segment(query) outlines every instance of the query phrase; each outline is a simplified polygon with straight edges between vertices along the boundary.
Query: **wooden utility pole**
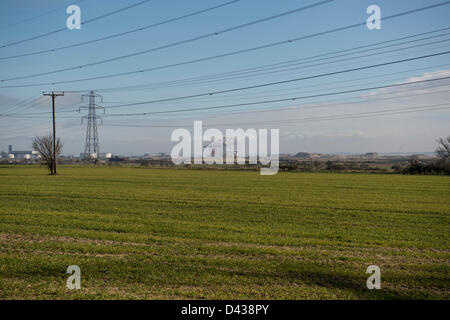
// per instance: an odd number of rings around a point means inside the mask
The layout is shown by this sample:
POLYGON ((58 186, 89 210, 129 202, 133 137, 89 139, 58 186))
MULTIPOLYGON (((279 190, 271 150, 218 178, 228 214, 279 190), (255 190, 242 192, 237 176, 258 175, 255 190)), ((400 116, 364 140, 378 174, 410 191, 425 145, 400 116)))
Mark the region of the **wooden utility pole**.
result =
POLYGON ((52 174, 55 175, 57 174, 56 163, 56 133, 55 114, 55 97, 58 96, 64 96, 64 92, 56 93, 55 92, 47 93, 43 92, 44 97, 45 96, 51 96, 52 98, 52 108, 53 128, 53 148, 52 167, 52 174))

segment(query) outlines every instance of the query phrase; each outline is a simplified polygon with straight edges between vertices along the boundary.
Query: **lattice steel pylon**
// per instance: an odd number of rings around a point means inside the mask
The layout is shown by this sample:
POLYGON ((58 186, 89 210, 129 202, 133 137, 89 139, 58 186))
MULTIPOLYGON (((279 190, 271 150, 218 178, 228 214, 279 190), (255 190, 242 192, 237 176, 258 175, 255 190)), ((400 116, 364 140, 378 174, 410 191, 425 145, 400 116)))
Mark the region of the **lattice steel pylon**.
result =
POLYGON ((97 115, 96 112, 97 109, 101 109, 105 110, 104 107, 96 105, 95 99, 100 96, 102 103, 104 98, 100 95, 94 93, 94 91, 90 91, 89 95, 82 95, 82 102, 87 96, 89 99, 89 103, 87 106, 83 106, 79 107, 79 113, 83 109, 88 109, 88 115, 82 117, 82 123, 83 119, 87 119, 87 124, 85 144, 83 159, 89 161, 93 160, 96 161, 100 156, 100 150, 98 133, 97 124, 97 119, 99 119, 103 122, 102 117, 97 115))

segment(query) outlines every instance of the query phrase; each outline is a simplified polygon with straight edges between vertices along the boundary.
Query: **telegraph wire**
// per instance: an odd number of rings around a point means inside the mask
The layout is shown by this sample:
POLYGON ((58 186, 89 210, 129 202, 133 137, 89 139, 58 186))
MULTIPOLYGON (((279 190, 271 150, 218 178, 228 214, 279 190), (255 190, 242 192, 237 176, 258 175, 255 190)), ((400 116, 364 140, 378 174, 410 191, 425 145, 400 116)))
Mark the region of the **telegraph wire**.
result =
MULTIPOLYGON (((45 83, 26 84, 18 85, 0 86, 0 89, 12 88, 31 87, 37 86, 52 85, 60 84, 65 83, 71 83, 83 81, 84 81, 107 78, 118 76, 126 75, 136 73, 153 70, 162 69, 169 67, 174 67, 172 66, 180 65, 180 64, 181 63, 175 64, 163 66, 145 70, 128 72, 124 73, 102 76, 88 78, 72 80, 61 81, 45 83)), ((87 91, 85 90, 80 90, 76 91, 72 90, 72 92, 76 92, 87 91)), ((96 91, 105 91, 105 89, 101 90, 102 89, 98 90, 96 91)), ((126 87, 118 87, 119 89, 122 88, 128 88, 126 87)), ((191 63, 193 61, 191 61, 187 63, 191 63)), ((193 60, 196 61, 200 61, 198 60, 193 60)))
MULTIPOLYGON (((334 75, 357 71, 396 64, 411 61, 438 56, 449 54, 449 51, 428 55, 393 61, 355 68, 320 74, 304 77, 285 80, 249 86, 198 94, 168 98, 164 99, 146 101, 108 106, 104 109, 118 108, 121 107, 142 105, 179 100, 197 97, 209 96, 226 93, 246 90, 282 84, 317 78, 334 75)), ((132 114, 123 114, 126 115, 145 115, 165 113, 171 113, 193 111, 212 109, 229 108, 229 107, 249 105, 275 102, 290 101, 309 98, 321 97, 338 94, 351 93, 377 89, 395 87, 441 80, 448 79, 449 77, 443 77, 441 78, 431 79, 420 81, 373 87, 322 94, 273 100, 268 100, 248 103, 227 105, 223 106, 182 109, 163 111, 148 112, 132 114)), ((68 110, 65 112, 72 112, 78 110, 68 110)), ((109 116, 114 116, 110 114, 109 116)))
MULTIPOLYGON (((95 80, 141 73, 168 68, 184 65, 206 61, 215 59, 244 53, 290 43, 301 40, 345 30, 356 27, 361 26, 366 24, 365 20, 364 22, 325 31, 300 37, 268 44, 250 48, 208 57, 191 60, 162 66, 138 70, 93 77, 61 81, 57 81, 45 83, 10 86, 4 86, 0 88, 26 87, 46 85, 52 85, 85 81, 95 80)), ((450 4, 450 1, 446 1, 441 3, 404 12, 385 17, 382 19, 386 20, 434 8, 445 5, 450 4)), ((0 82, 27 78, 30 76, 24 76, 2 80, 0 82)), ((38 74, 31 75, 31 77, 47 74, 61 72, 57 70, 38 74)), ((64 71, 82 68, 86 65, 82 65, 76 67, 60 69, 64 71)), ((89 66, 93 66, 92 62, 89 66)))
MULTIPOLYGON (((12 27, 13 26, 29 22, 37 19, 67 7, 69 5, 64 5, 66 6, 62 6, 40 14, 33 17, 27 18, 8 25, 2 26, 0 26, 0 30, 12 27)), ((77 5, 86 0, 82 0, 72 3, 73 4, 77 5)))
POLYGON ((342 91, 312 95, 301 96, 289 98, 281 99, 259 101, 243 103, 232 104, 216 106, 208 107, 203 107, 184 109, 177 109, 173 110, 159 111, 136 113, 108 114, 107 117, 118 116, 142 116, 158 114, 163 114, 196 111, 228 108, 241 106, 245 106, 278 102, 292 101, 329 96, 359 92, 389 88, 404 86, 443 80, 450 79, 450 77, 442 77, 440 78, 430 79, 412 82, 395 84, 390 85, 378 86, 342 91))
MULTIPOLYGON (((337 84, 334 80, 333 82, 309 85, 297 87, 285 88, 280 89, 266 90, 259 92, 250 92, 228 95, 225 97, 216 97, 209 99, 202 98, 198 100, 189 99, 189 103, 196 102, 211 102, 219 100, 221 101, 228 100, 235 100, 241 98, 248 98, 248 96, 257 95, 259 98, 285 95, 285 93, 281 94, 277 94, 261 95, 261 93, 265 94, 274 92, 289 91, 296 91, 304 89, 319 88, 325 89, 325 87, 337 84)), ((425 70, 433 69, 443 67, 447 67, 450 65, 448 64, 442 64, 401 71, 368 76, 339 81, 340 84, 370 79, 381 78, 389 76, 402 74, 425 70)), ((359 83, 348 86, 342 86, 330 88, 326 88, 327 89, 340 89, 348 87, 372 85, 389 81, 405 81, 404 77, 398 77, 389 79, 366 83, 359 83)), ((114 101, 108 101, 110 100, 102 102, 105 104, 123 104, 134 103, 136 102, 114 101)), ((179 103, 184 103, 186 102, 180 101, 179 103)), ((317 89, 310 92, 318 91, 317 89)))
MULTIPOLYGON (((248 75, 244 75, 225 78, 207 81, 201 81, 189 84, 174 86, 175 87, 181 86, 182 87, 193 87, 201 86, 205 84, 209 84, 228 81, 233 80, 239 80, 251 78, 254 79, 262 79, 267 78, 272 75, 278 73, 286 73, 285 76, 292 75, 296 75, 299 73, 291 71, 304 70, 306 72, 310 72, 330 69, 331 68, 326 66, 332 64, 332 67, 345 67, 351 65, 359 64, 367 62, 371 62, 376 59, 366 59, 358 61, 352 61, 355 59, 367 58, 368 57, 375 56, 413 48, 422 47, 422 45, 415 46, 382 52, 375 54, 364 55, 351 58, 336 60, 335 63, 347 61, 351 61, 348 63, 342 63, 334 65, 333 62, 328 62, 284 69, 266 72, 260 72, 248 75)), ((404 57, 406 55, 401 53, 387 56, 386 58, 404 57)), ((448 49, 448 44, 431 49, 448 49)), ((447 40, 424 44, 427 45, 450 41, 448 38, 447 40)), ((419 53, 429 51, 430 49, 416 50, 415 53, 419 53)), ((171 87, 160 87, 160 89, 169 88, 171 87)))
MULTIPOLYGON (((70 83, 89 80, 108 78, 111 76, 130 74, 130 72, 126 72, 126 73, 117 74, 108 76, 100 76, 94 77, 75 80, 60 81, 54 82, 42 83, 28 84, 16 85, 0 86, 0 89, 14 88, 31 87, 47 85, 53 85, 65 83, 70 83)), ((152 70, 163 69, 177 65, 181 65, 179 64, 171 64, 173 65, 168 65, 157 67, 152 68, 152 70)), ((71 92, 78 92, 87 91, 85 90, 75 90, 77 91, 72 90, 71 92)), ((100 91, 104 92, 104 91, 108 90, 108 88, 106 89, 100 89, 95 91, 100 91)), ((312 57, 308 57, 299 59, 299 60, 304 59, 310 59, 314 57, 313 55, 312 57)), ((131 73, 144 72, 142 71, 132 71, 131 73)), ((131 88, 128 86, 124 87, 118 87, 119 89, 124 88, 131 88)), ((419 39, 421 40, 416 40, 418 41, 423 40, 425 39, 419 39)), ((351 49, 345 49, 348 50, 353 50, 351 49)), ((192 60, 195 61, 199 61, 197 60, 192 60)), ((449 40, 445 40, 443 41, 447 41, 449 40)), ((2 81, 4 80, 0 80, 0 82, 2 81)), ((150 69, 146 70, 149 71, 150 69)), ((348 53, 351 54, 353 53, 348 53)), ((323 54, 326 55, 328 54, 323 54)), ((185 63, 180 63, 183 64, 185 63)))
MULTIPOLYGON (((441 67, 445 67, 449 64, 440 64, 427 67, 418 68, 414 69, 409 69, 404 71, 391 73, 386 73, 378 75, 364 77, 342 81, 340 83, 357 81, 370 79, 384 77, 394 75, 419 71, 441 67)), ((295 90, 303 89, 320 87, 335 84, 335 82, 330 82, 332 83, 328 83, 317 85, 311 85, 292 88, 276 89, 277 90, 264 91, 264 93, 272 92, 276 92, 290 90, 290 91, 295 90)), ((387 81, 400 81, 404 78, 396 78, 394 79, 387 79, 387 81)), ((87 91, 85 90, 75 91, 71 91, 63 90, 67 93, 70 92, 77 93, 87 91)), ((250 94, 248 93, 244 94, 233 95, 230 97, 240 97, 250 94)), ((5 110, 3 110, 3 115, 6 112, 11 112, 10 109, 14 106, 10 106, 5 110)), ((30 99, 24 100, 17 103, 18 104, 24 103, 34 98, 32 96, 30 99)), ((378 80, 377 82, 373 82, 364 84, 364 85, 368 85, 383 82, 378 80)), ((112 103, 126 103, 124 102, 118 102, 107 101, 103 102, 108 104, 112 103)), ((199 102, 211 102, 211 100, 202 100, 199 102)), ((69 105, 65 105, 65 107, 74 107, 70 103, 69 105)), ((37 99, 42 98, 40 94, 36 96, 37 99)), ((271 97, 277 95, 270 95, 265 97, 271 97)), ((57 110, 57 114, 62 112, 57 110)), ((76 110, 71 110, 68 112, 72 112, 76 110)), ((253 95, 256 93, 249 93, 253 95)), ((193 102, 192 99, 188 101, 193 102)), ((63 113, 68 111, 62 111, 63 113)), ((357 85, 362 85, 361 83, 357 85)), ((35 114, 34 112, 30 114, 35 114)), ((42 114, 41 112, 37 114, 42 114)), ((258 96, 263 97, 265 96, 258 96)))
MULTIPOLYGON (((270 125, 290 123, 309 122, 333 120, 337 120, 357 118, 366 117, 387 115, 406 114, 404 113, 421 112, 448 109, 450 108, 450 103, 445 103, 441 104, 427 105, 423 106, 381 110, 368 112, 362 112, 337 115, 303 118, 280 120, 274 120, 255 122, 228 123, 214 124, 209 125, 203 124, 204 127, 211 127, 215 126, 220 127, 238 125, 270 125)), ((184 124, 172 125, 140 125, 134 124, 130 125, 116 124, 107 124, 103 126, 142 127, 169 128, 184 126, 193 126, 193 124, 189 124, 183 125, 184 124)))
MULTIPOLYGON (((232 80, 237 80, 249 78, 264 78, 272 74, 296 70, 328 65, 346 61, 352 61, 351 65, 355 64, 353 60, 364 58, 406 50, 416 48, 437 44, 450 41, 450 39, 446 39, 444 40, 436 41, 412 46, 375 53, 331 61, 326 62, 295 67, 269 71, 262 71, 244 74, 237 74, 234 76, 225 77, 206 80, 201 79, 198 81, 189 82, 166 85, 147 87, 144 89, 156 89, 178 87, 196 86, 204 84, 208 84, 232 80)), ((317 68, 308 71, 316 71, 330 68, 317 68)), ((346 64, 334 65, 337 67, 346 66, 350 64, 346 64)), ((440 46, 434 49, 446 48, 448 45, 440 46)), ((428 49, 415 51, 416 53, 430 50, 428 49)), ((99 92, 106 92, 100 89, 99 92)), ((322 60, 320 58, 314 61, 322 60)), ((363 61, 359 61, 358 63, 365 62, 363 61)), ((395 57, 399 55, 390 56, 395 57)), ((400 56, 404 56, 401 53, 400 56)), ((299 65, 298 63, 293 65, 299 65)))
MULTIPOLYGON (((70 80, 61 81, 46 83, 22 85, 10 86, 4 86, 0 88, 25 87, 45 85, 52 85, 66 83, 70 83, 108 78, 152 71, 183 65, 205 61, 228 56, 234 55, 270 47, 293 42, 304 39, 344 30, 363 25, 367 22, 363 22, 361 23, 355 24, 348 26, 317 33, 288 40, 273 43, 256 47, 240 50, 218 55, 172 64, 156 67, 133 71, 100 76, 70 80)), ((449 1, 448 1, 434 5, 420 8, 385 17, 384 20, 386 20, 410 14, 444 5, 449 4, 449 1)))
MULTIPOLYGON (((232 124, 236 125, 245 124, 274 124, 272 123, 280 124, 284 123, 301 121, 305 120, 326 119, 338 117, 342 117, 355 116, 363 114, 365 115, 370 114, 374 114, 399 111, 408 110, 415 110, 419 109, 422 110, 433 108, 443 109, 439 107, 443 106, 450 105, 448 102, 439 104, 429 105, 414 107, 409 107, 397 109, 389 109, 373 111, 366 112, 362 112, 340 115, 334 115, 313 117, 309 118, 289 119, 274 120, 254 122, 237 123, 217 124, 213 124, 217 126, 222 126, 232 124)), ((177 127, 181 125, 180 123, 176 125, 141 125, 144 127, 177 127)), ((27 118, 29 117, 13 116, 7 116, 14 118, 18 117, 21 118, 27 118)), ((65 117, 64 119, 77 119, 79 118, 65 117)), ((39 119, 49 119, 49 117, 40 117, 39 119)), ((141 126, 136 124, 132 124, 129 126, 141 126)), ((105 126, 114 126, 113 124, 109 124, 105 126)), ((388 100, 386 99, 376 99, 379 100, 388 100)), ((30 119, 36 119, 35 117, 30 119)), ((417 95, 422 95, 421 93, 417 95)), ((318 108, 317 106, 313 108, 318 108)))
POLYGON ((41 95, 36 95, 24 100, 22 100, 12 105, 5 108, 6 109, 1 111, 3 112, 11 112, 12 110, 16 110, 16 109, 33 102, 41 97, 39 96, 41 95))
MULTIPOLYGON (((351 119, 369 116, 376 116, 385 115, 402 114, 416 112, 420 112, 434 110, 441 110, 450 108, 450 103, 445 103, 441 104, 427 105, 424 106, 414 107, 395 109, 388 109, 376 111, 355 113, 329 116, 304 118, 283 120, 274 124, 281 124, 295 122, 295 123, 316 121, 333 120, 351 119)), ((266 124, 266 122, 261 122, 257 124, 266 124)))
MULTIPOLYGON (((437 65, 430 67, 425 67, 398 72, 393 73, 389 73, 373 76, 369 76, 350 80, 340 81, 340 83, 357 81, 370 79, 382 77, 404 73, 408 73, 421 70, 438 67, 447 66, 448 64, 442 65, 437 65)), ((311 85, 293 88, 272 90, 264 92, 273 92, 289 90, 294 90, 314 88, 326 86, 333 84, 335 84, 335 82, 316 85, 311 85)), ((78 110, 70 109, 72 110, 67 110, 57 111, 57 113, 68 113, 77 112, 78 110)), ((361 84, 363 83, 355 84, 358 85, 371 85, 382 82, 387 80, 382 80, 380 81, 373 82, 361 84)), ((327 88, 325 89, 342 89, 350 87, 354 87, 355 85, 350 85, 350 86, 327 88)), ((38 112, 34 113, 27 113, 27 115, 44 114, 48 114, 51 112, 38 112)), ((389 79, 386 81, 400 81, 405 79, 403 78, 397 78, 393 79, 389 79)), ((277 96, 278 95, 261 96, 257 96, 260 98, 277 96)), ((211 100, 200 100, 199 102, 211 102, 211 100)), ((230 97, 242 97, 242 94, 236 95, 230 97)), ((109 101, 109 102, 103 101, 107 104, 112 103, 118 103, 109 101)), ((65 107, 73 107, 73 105, 65 105, 65 107)), ((16 113, 16 114, 8 113, 14 115, 21 115, 16 113)), ((2 113, 0 115, 6 115, 6 113, 2 113)), ((191 103, 196 101, 189 100, 191 103)), ((269 110, 264 110, 264 112, 271 111, 269 110)), ((310 92, 319 91, 319 90, 310 91, 310 92)), ((434 86, 436 88, 441 86, 434 86)), ((416 90, 421 90, 419 89, 413 89, 416 90)), ((441 85, 446 86, 448 85, 441 85)))
MULTIPOLYGON (((299 106, 295 106, 281 107, 274 109, 252 110, 248 110, 240 112, 228 113, 225 115, 239 114, 252 112, 253 113, 293 110, 300 109, 300 110, 307 109, 315 109, 324 107, 326 108, 334 106, 344 106, 352 104, 370 103, 388 100, 406 98, 448 92, 448 89, 422 93, 412 94, 409 92, 414 91, 424 90, 428 88, 418 88, 416 89, 408 90, 408 94, 404 95, 389 97, 385 97, 395 94, 402 93, 405 91, 387 93, 381 94, 381 98, 372 98, 361 101, 346 100, 349 98, 344 98, 344 100, 335 99, 331 101, 332 103, 322 103, 319 105, 315 102, 299 106)), ((0 117, 22 118, 29 119, 49 119, 50 113, 46 111, 47 117, 38 117, 32 116, 34 113, 20 114, 0 114, 0 117)), ((419 81, 408 83, 392 85, 390 86, 411 85, 438 80, 449 79, 450 77, 446 77, 444 78, 429 79, 427 80, 419 81)), ((58 118, 62 119, 78 119, 78 117, 67 116, 58 118)), ((436 88, 450 86, 450 84, 444 84, 444 85, 433 87, 436 88)), ((362 90, 377 90, 372 88, 366 88, 362 90)), ((279 103, 279 100, 275 101, 279 103)), ((42 112, 37 114, 43 114, 42 112)))
POLYGON ((376 64, 360 67, 342 70, 326 73, 291 79, 279 81, 260 84, 243 87, 229 89, 216 91, 212 92, 195 94, 191 95, 181 96, 163 99, 153 100, 138 102, 127 104, 122 104, 110 106, 105 108, 116 108, 128 106, 132 106, 148 104, 171 101, 205 96, 209 96, 226 93, 246 90, 258 88, 289 83, 318 78, 334 75, 369 69, 401 63, 423 59, 439 56, 446 55, 450 53, 450 51, 443 52, 427 55, 405 59, 376 64))
MULTIPOLYGON (((354 100, 348 100, 348 98, 340 99, 334 99, 330 101, 326 101, 319 104, 317 102, 304 104, 300 105, 294 105, 282 106, 275 108, 259 109, 255 110, 249 109, 242 111, 231 112, 215 113, 210 116, 212 118, 216 117, 219 115, 240 115, 248 113, 258 113, 292 111, 296 110, 300 111, 307 110, 313 110, 323 108, 327 108, 339 106, 343 106, 356 105, 365 103, 368 104, 376 102, 396 99, 400 99, 414 97, 418 97, 435 94, 444 93, 448 93, 448 88, 443 90, 434 91, 428 92, 423 92, 415 94, 410 94, 410 93, 406 95, 388 96, 394 94, 398 94, 398 92, 381 95, 382 98, 375 98, 356 101, 354 100)), ((437 87, 447 87, 450 85, 448 84, 437 87)), ((410 91, 415 91, 424 90, 421 88, 410 91)))
POLYGON ((119 56, 90 63, 66 68, 58 69, 50 71, 15 77, 0 80, 2 82, 3 82, 36 77, 68 71, 75 70, 101 64, 107 63, 124 59, 160 50, 173 47, 184 44, 208 38, 218 36, 218 35, 233 31, 275 19, 292 14, 302 11, 325 4, 332 2, 333 0, 325 0, 317 3, 281 13, 264 18, 256 20, 243 24, 199 36, 192 38, 149 49, 131 53, 126 55, 119 56))
POLYGON ((37 51, 21 54, 3 57, 0 57, 0 60, 4 60, 23 57, 36 55, 46 53, 59 51, 65 49, 72 48, 80 46, 94 43, 118 37, 145 30, 180 20, 197 15, 217 9, 218 9, 238 2, 242 0, 234 0, 225 3, 204 9, 184 15, 178 17, 165 20, 160 22, 134 29, 106 36, 91 40, 81 42, 64 46, 43 50, 37 51))
MULTIPOLYGON (((260 70, 264 71, 273 69, 277 66, 284 64, 286 65, 284 67, 301 64, 298 61, 311 60, 307 63, 325 60, 369 51, 382 49, 391 47, 435 38, 447 35, 449 35, 450 33, 447 33, 435 36, 418 39, 400 43, 393 44, 376 48, 349 53, 348 51, 351 51, 363 48, 371 47, 389 42, 401 40, 426 34, 438 32, 450 29, 450 27, 445 28, 409 36, 376 43, 327 53, 323 54, 306 57, 270 64, 224 72, 189 78, 160 82, 146 84, 127 86, 104 88, 97 88, 96 91, 101 92, 114 91, 118 91, 122 89, 126 90, 143 88, 144 89, 160 88, 190 84, 191 81, 204 80, 213 81, 220 77, 228 75, 232 76, 236 75, 247 74, 251 72, 260 70), (324 58, 322 57, 344 52, 348 52, 345 54, 324 58)), ((412 47, 398 49, 401 50, 405 50, 412 47)), ((382 53, 388 53, 393 51, 386 51, 382 53)), ((81 92, 88 91, 87 90, 78 90, 81 92)))
MULTIPOLYGON (((327 87, 326 90, 340 90, 347 88, 353 88, 357 85, 346 85, 348 86, 344 86, 328 88, 327 87)), ((377 83, 381 83, 386 81, 375 81, 377 82, 364 83, 356 84, 359 86, 364 86, 373 85, 377 83)), ((280 96, 286 96, 286 94, 279 94, 277 95, 272 95, 264 96, 260 95, 259 96, 254 98, 268 98, 280 96)), ((201 103, 207 103, 216 102, 219 100, 204 100, 200 101, 197 102, 201 103)), ((324 91, 325 89, 322 88, 321 89, 311 90, 308 91, 309 93, 318 92, 324 91)), ((450 84, 445 84, 441 85, 436 85, 432 87, 434 88, 438 88, 442 87, 449 86, 450 84)), ((403 78, 399 79, 393 79, 388 81, 400 81, 405 79, 403 78)), ((233 98, 235 99, 231 99, 225 100, 226 101, 231 101, 239 99, 240 98, 233 98)), ((409 88, 406 88, 404 91, 413 91, 409 88)), ((270 110, 265 110, 265 112, 273 111, 273 109, 268 109, 270 110)), ((396 93, 399 93, 404 92, 400 91, 396 93)), ((220 101, 224 101, 223 99, 220 99, 220 101)), ((420 88, 416 90, 422 90, 420 88)), ((332 100, 336 102, 336 99, 332 100)), ((188 101, 192 103, 194 101, 188 101)), ((228 111, 226 114, 230 114, 228 111)), ((355 97, 354 99, 358 98, 359 97, 355 97)), ((344 100, 348 99, 349 98, 345 98, 344 100)), ((278 108, 275 110, 279 110, 278 108)), ((252 109, 249 110, 253 111, 252 109)))
MULTIPOLYGON (((448 89, 411 94, 410 91, 415 91, 424 90, 424 88, 416 88, 418 89, 408 90, 408 94, 398 95, 399 92, 393 92, 381 94, 376 98, 366 98, 363 100, 356 101, 352 100, 348 100, 348 98, 340 99, 334 99, 330 101, 320 102, 321 103, 315 102, 299 105, 290 105, 267 109, 250 110, 222 113, 215 113, 208 118, 216 118, 222 115, 230 116, 231 115, 238 115, 251 113, 252 114, 258 113, 292 111, 314 110, 322 108, 327 108, 339 106, 339 107, 353 105, 364 104, 368 104, 377 102, 390 100, 424 96, 442 93, 448 93, 448 89), (395 96, 391 95, 398 94, 395 96)), ((448 87, 450 84, 446 84, 438 87, 448 87)), ((139 119, 142 120, 151 120, 149 119, 139 119)))
MULTIPOLYGON (((282 92, 297 90, 312 88, 323 87, 336 84, 335 80, 334 82, 330 82, 321 84, 310 85, 298 87, 278 89, 272 90, 266 90, 263 92, 251 92, 229 95, 225 98, 221 97, 217 97, 212 99, 204 100, 206 99, 196 100, 199 102, 209 102, 216 101, 220 99, 220 101, 229 100, 234 100, 240 98, 249 98, 247 97, 257 95, 261 98, 263 97, 267 98, 268 97, 281 96, 287 93, 279 94, 273 94, 262 96, 259 94, 264 93, 279 92, 284 91, 282 92)), ((377 78, 400 74, 407 73, 415 71, 428 69, 443 66, 449 67, 449 64, 444 64, 435 66, 409 70, 398 72, 365 77, 339 81, 339 83, 345 83, 377 78)), ((382 83, 388 81, 404 81, 404 77, 400 78, 388 79, 374 82, 366 83, 358 83, 354 85, 350 85, 353 87, 356 85, 372 85, 378 83, 382 83)), ((104 103, 125 103, 127 102, 110 102, 104 103)), ((335 88, 325 88, 328 89, 339 89, 344 87, 335 88)), ((189 100, 189 102, 193 102, 193 100, 189 100)), ((349 86, 345 86, 346 87, 351 87, 349 86)), ((313 92, 318 90, 314 90, 313 92)))
MULTIPOLYGON (((335 105, 348 104, 354 104, 364 102, 369 102, 383 100, 390 100, 396 98, 402 98, 414 96, 420 96, 430 94, 447 92, 447 89, 442 91, 436 91, 425 93, 413 94, 409 94, 405 96, 397 96, 393 97, 372 99, 363 101, 349 101, 348 98, 340 99, 333 99, 332 102, 336 102, 339 101, 339 103, 325 104, 320 105, 326 107, 335 105)), ((291 107, 282 108, 278 107, 275 109, 251 110, 241 111, 243 112, 226 113, 227 115, 239 113, 252 112, 269 112, 287 110, 292 110, 300 108, 297 106, 294 107, 290 106, 291 107)), ((38 112, 34 113, 21 114, 19 113, 11 114, 0 114, 0 117, 4 116, 19 117, 23 116, 29 118, 33 118, 33 115, 49 114, 52 112, 38 112)), ((313 102, 305 105, 302 105, 301 109, 308 109, 312 107, 304 107, 308 105, 313 105, 314 109, 317 103, 313 102)), ((79 110, 67 110, 65 111, 60 111, 57 113, 65 113, 69 112, 71 113, 79 110)), ((419 88, 415 89, 408 89, 408 92, 419 90, 424 90, 424 88, 419 88)), ((444 84, 442 85, 432 87, 437 88, 448 86, 450 86, 450 84, 444 84)), ((382 95, 389 95, 401 93, 404 91, 402 91, 382 95)), ((419 82, 407 83, 410 84, 415 84, 419 82)), ((75 118, 73 117, 64 117, 67 118, 75 118)), ((345 86, 348 87, 354 87, 352 86, 345 86)), ((439 78, 435 80, 440 80, 439 78)), ((74 117, 77 119, 79 117, 74 117)), ((287 99, 291 100, 292 98, 287 99)))
POLYGON ((42 97, 37 97, 31 101, 30 102, 19 107, 19 109, 11 110, 7 111, 10 113, 14 111, 15 112, 21 112, 21 113, 34 107, 34 106, 39 104, 42 103, 42 97))
MULTIPOLYGON (((138 6, 154 0, 144 0, 133 4, 113 11, 81 22, 81 25, 84 25, 94 21, 96 21, 104 18, 124 11, 138 6)), ((67 29, 68 28, 65 27, 58 29, 38 35, 28 38, 0 45, 0 48, 10 47, 11 46, 30 41, 42 38, 51 35, 67 30, 67 29)))

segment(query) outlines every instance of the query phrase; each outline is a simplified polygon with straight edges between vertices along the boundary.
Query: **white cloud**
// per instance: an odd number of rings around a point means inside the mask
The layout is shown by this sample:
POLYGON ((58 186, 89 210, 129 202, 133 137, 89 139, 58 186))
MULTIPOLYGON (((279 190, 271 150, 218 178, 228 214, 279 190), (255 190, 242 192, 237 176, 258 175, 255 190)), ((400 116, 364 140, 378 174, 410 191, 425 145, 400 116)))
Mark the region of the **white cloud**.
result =
MULTIPOLYGON (((362 95, 363 98, 376 98, 381 95, 400 93, 408 92, 412 90, 423 89, 428 89, 420 91, 422 93, 431 92, 433 88, 447 84, 450 84, 450 79, 443 79, 445 80, 440 80, 423 83, 419 83, 415 85, 402 86, 396 87, 379 89, 362 95)), ((425 73, 420 76, 407 78, 403 81, 395 83, 397 84, 405 84, 435 79, 447 77, 450 77, 450 69, 448 70, 441 70, 433 72, 425 73)))

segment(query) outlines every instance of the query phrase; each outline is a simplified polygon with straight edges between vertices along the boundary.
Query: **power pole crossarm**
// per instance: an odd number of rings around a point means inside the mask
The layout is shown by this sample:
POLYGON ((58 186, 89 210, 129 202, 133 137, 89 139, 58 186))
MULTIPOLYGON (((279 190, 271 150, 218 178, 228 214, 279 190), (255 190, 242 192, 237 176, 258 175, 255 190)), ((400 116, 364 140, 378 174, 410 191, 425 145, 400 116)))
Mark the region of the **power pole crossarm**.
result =
POLYGON ((56 131, 55 110, 55 97, 58 96, 64 96, 64 92, 53 92, 49 93, 43 92, 43 96, 51 96, 52 98, 52 109, 53 129, 53 146, 52 167, 52 174, 55 175, 57 174, 56 163, 56 131))

